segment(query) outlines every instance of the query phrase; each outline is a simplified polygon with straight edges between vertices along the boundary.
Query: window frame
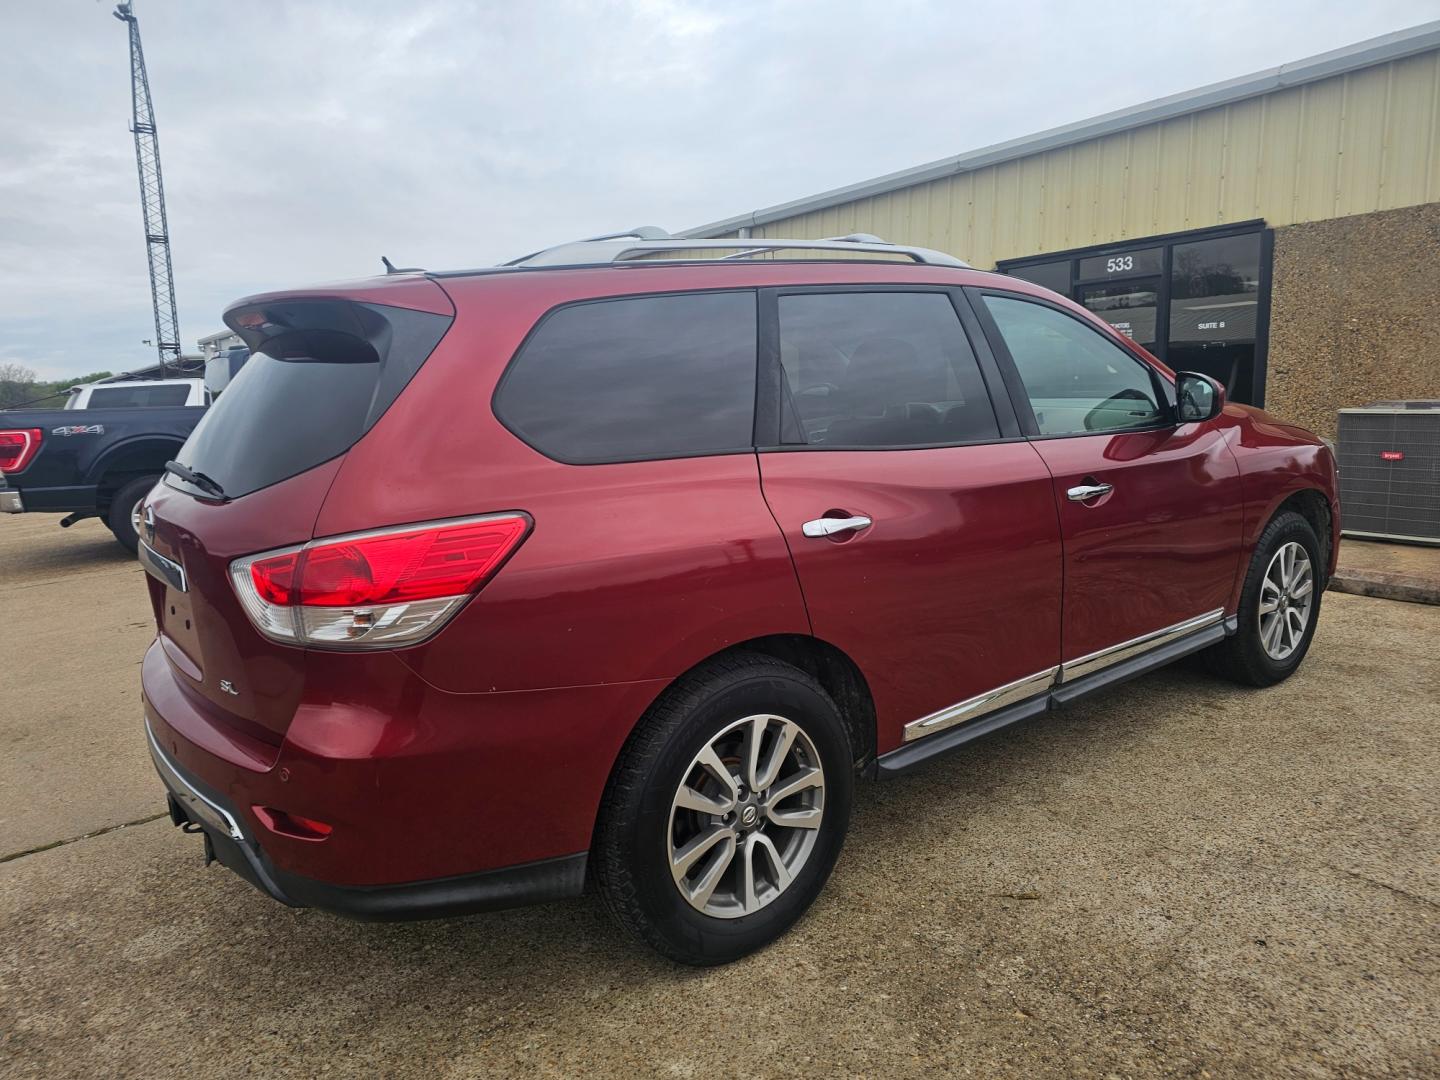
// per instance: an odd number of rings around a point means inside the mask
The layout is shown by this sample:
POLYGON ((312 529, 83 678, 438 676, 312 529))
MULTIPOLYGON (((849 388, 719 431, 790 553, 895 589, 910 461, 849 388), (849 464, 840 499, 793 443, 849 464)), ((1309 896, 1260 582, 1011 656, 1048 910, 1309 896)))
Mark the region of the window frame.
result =
POLYGON ((760 356, 761 326, 764 316, 758 288, 754 286, 713 288, 665 289, 638 292, 626 292, 579 298, 558 303, 544 311, 525 334, 507 361, 491 392, 489 404, 491 414, 502 427, 527 447, 548 460, 574 467, 598 467, 656 461, 682 460, 754 453, 761 394, 760 380, 764 366, 760 356), (508 421, 502 413, 499 400, 504 388, 532 340, 552 317, 565 310, 588 305, 633 300, 732 294, 750 294, 756 298, 756 353, 755 394, 751 407, 752 422, 750 444, 726 449, 629 456, 598 461, 567 459, 537 445, 508 421))
POLYGON ((965 290, 971 306, 990 342, 1015 411, 1027 439, 1034 441, 1117 435, 1162 430, 1177 427, 1174 384, 1152 363, 1127 347, 1120 335, 1107 325, 1102 327, 1076 312, 1042 297, 991 286, 972 287, 965 290), (1019 301, 1050 309, 1073 320, 1113 346, 1147 373, 1161 411, 1160 419, 1153 423, 1101 430, 1048 434, 1040 431, 1026 387, 997 323, 983 299, 988 296, 1019 301))
POLYGON ((1025 435, 1005 383, 1001 369, 982 328, 964 295, 964 287, 915 283, 888 283, 800 284, 759 288, 759 333, 755 446, 757 453, 826 452, 877 452, 888 453, 1024 441, 1025 435), (779 302, 783 296, 843 294, 848 293, 935 293, 948 298, 960 329, 975 358, 985 393, 995 417, 999 437, 970 440, 886 445, 818 444, 785 442, 782 427, 787 378, 781 360, 779 302))

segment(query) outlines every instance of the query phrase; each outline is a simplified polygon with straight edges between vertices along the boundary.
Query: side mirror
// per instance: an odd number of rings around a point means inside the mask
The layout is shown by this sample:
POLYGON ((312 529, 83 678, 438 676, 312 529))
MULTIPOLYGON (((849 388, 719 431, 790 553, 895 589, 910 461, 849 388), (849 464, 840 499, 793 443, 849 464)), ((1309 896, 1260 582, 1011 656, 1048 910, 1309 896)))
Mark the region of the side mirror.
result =
POLYGON ((1176 415, 1178 423, 1204 422, 1219 415, 1225 403, 1225 389, 1218 381, 1206 375, 1193 372, 1178 372, 1176 386, 1177 396, 1176 415))

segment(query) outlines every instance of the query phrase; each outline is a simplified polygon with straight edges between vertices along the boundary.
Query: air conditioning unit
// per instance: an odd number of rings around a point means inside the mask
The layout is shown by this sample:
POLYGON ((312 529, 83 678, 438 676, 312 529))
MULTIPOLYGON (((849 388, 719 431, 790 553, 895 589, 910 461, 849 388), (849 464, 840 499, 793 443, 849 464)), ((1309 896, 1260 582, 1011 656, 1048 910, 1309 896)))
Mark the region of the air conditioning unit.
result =
POLYGON ((1338 456, 1343 534, 1357 537, 1440 544, 1440 400, 1376 402, 1361 408, 1339 409, 1338 456))

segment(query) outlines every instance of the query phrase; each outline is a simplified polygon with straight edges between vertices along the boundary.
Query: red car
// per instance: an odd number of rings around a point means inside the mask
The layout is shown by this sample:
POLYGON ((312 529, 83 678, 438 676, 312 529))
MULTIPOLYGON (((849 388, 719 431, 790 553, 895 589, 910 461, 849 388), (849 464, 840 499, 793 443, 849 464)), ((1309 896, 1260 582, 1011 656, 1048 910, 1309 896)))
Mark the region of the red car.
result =
POLYGON ((1002 727, 1203 649, 1220 673, 1260 687, 1289 677, 1309 648, 1339 538, 1335 459, 1318 437, 1225 398, 1209 377, 1173 372, 1079 306, 1031 284, 865 236, 826 241, 691 241, 645 229, 545 251, 504 267, 457 273, 396 272, 380 279, 252 296, 225 316, 256 354, 204 418, 143 507, 140 549, 159 631, 142 664, 147 737, 176 823, 204 835, 206 852, 278 900, 370 919, 438 916, 577 895, 590 879, 619 923, 668 956, 693 965, 732 961, 781 935, 816 898, 841 851, 856 777, 888 777, 1002 727))

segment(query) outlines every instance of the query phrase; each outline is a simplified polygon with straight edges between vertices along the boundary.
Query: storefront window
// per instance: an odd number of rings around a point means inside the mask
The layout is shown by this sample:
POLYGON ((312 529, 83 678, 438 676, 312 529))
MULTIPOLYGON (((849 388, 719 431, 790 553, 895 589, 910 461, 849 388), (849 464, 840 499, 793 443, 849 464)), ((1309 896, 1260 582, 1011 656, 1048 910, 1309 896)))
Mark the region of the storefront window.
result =
POLYGON ((1170 343, 1224 343, 1255 340, 1259 281, 1260 238, 1258 233, 1174 246, 1172 265, 1170 343))
POLYGON ((1156 344, 1157 287, 1154 283, 1159 279, 1144 279, 1136 282, 1081 287, 1078 298, 1081 303, 1125 336, 1149 348, 1156 344))
POLYGON ((1168 362, 1178 370, 1195 370, 1211 376, 1225 384, 1228 396, 1241 401, 1251 401, 1257 331, 1260 264, 1260 234, 1256 233, 1175 245, 1172 255, 1171 293, 1168 362))
POLYGON ((1068 297, 1070 293, 1070 260, 1019 267, 1009 271, 1011 275, 1044 287, 1068 297))
POLYGON ((1116 248, 1095 253, 1077 253, 1068 259, 1051 256, 1044 262, 1002 267, 1003 272, 1040 284, 1079 302, 1123 334, 1150 350, 1175 369, 1199 371, 1222 381, 1233 401, 1263 403, 1263 365, 1256 361, 1262 318, 1263 232, 1259 231, 1174 243, 1154 242, 1147 248, 1116 248))

